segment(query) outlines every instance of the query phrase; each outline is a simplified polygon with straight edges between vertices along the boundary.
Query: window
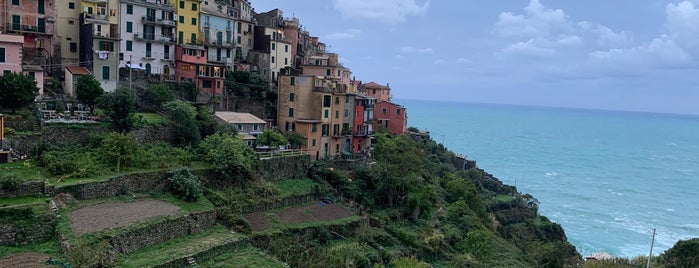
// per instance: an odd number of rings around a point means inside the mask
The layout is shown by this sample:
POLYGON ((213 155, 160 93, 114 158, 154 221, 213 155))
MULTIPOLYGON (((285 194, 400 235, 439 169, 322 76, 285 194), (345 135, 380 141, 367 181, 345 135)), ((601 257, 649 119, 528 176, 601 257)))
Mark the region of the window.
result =
POLYGON ((192 18, 191 21, 192 25, 197 25, 197 18, 192 18))
POLYGON ((76 52, 77 50, 77 43, 75 42, 71 42, 69 45, 70 52, 76 52))
POLYGON ((331 104, 331 96, 327 95, 325 96, 323 96, 323 107, 329 107, 331 106, 330 102, 331 104))
POLYGON ((329 118, 329 110, 325 109, 327 110, 324 110, 324 118, 329 118))
POLYGON ((10 70, 3 70, 3 75, 11 74, 13 72, 10 70))
POLYGON ((133 23, 131 21, 127 21, 126 24, 126 29, 127 33, 132 33, 133 31, 133 23))
POLYGON ((184 1, 180 1, 179 4, 179 8, 184 8, 185 6, 185 2, 184 1))
POLYGON ((126 42, 126 51, 133 51, 132 48, 132 41, 128 40, 126 42))
POLYGON ((345 103, 348 104, 349 102, 349 97, 346 97, 345 99, 345 103))
POLYGON ((339 118, 339 111, 336 110, 335 117, 335 118, 339 118))
POLYGON ((253 131, 258 131, 259 129, 259 125, 255 124, 253 126, 253 131))
POLYGON ((397 115, 400 115, 401 114, 401 110, 399 109, 397 109, 396 112, 397 115))
POLYGON ((110 80, 110 67, 108 66, 103 66, 102 69, 102 79, 105 80, 110 80))
POLYGON ((99 43, 99 48, 104 51, 115 51, 114 48, 114 44, 113 42, 101 41, 99 43))
POLYGON ((312 147, 315 147, 316 145, 316 139, 313 139, 312 142, 312 147))
POLYGON ((237 33, 239 33, 240 35, 242 27, 242 22, 238 22, 237 27, 237 33))
POLYGON ((202 87, 205 88, 212 88, 212 81, 210 80, 203 80, 202 83, 202 87))
POLYGON ((196 3, 192 3, 191 9, 194 11, 198 10, 197 9, 197 4, 196 3))
POLYGON ((68 4, 68 8, 71 9, 75 9, 75 3, 73 2, 69 2, 68 4))
POLYGON ((317 123, 313 123, 312 126, 312 131, 313 133, 317 132, 317 123))
POLYGON ((284 60, 284 64, 287 65, 288 65, 288 58, 285 58, 284 60))
POLYGON ((336 144, 336 153, 340 153, 339 152, 340 147, 339 144, 336 144))
POLYGON ((289 46, 287 45, 285 45, 285 52, 289 52, 288 49, 289 51, 289 46))
POLYGON ((295 116, 294 115, 294 110, 293 108, 289 108, 288 112, 288 116, 291 117, 295 116))
POLYGON ((383 108, 382 111, 383 114, 386 114, 387 113, 387 109, 385 108, 383 108))
POLYGON ((271 58, 271 63, 275 63, 275 58, 273 55, 271 58))
POLYGON ((17 0, 12 0, 12 5, 19 5, 19 2, 21 1, 17 0))
POLYGON ((290 85, 293 86, 295 85, 295 77, 290 77, 290 85))
POLYGON ((226 52, 226 56, 227 58, 231 58, 231 49, 227 49, 226 52))
POLYGON ((271 45, 271 49, 274 50, 276 50, 276 43, 272 43, 271 45))
POLYGON ((328 136, 329 134, 329 125, 327 124, 323 124, 322 127, 322 136, 328 136))
POLYGON ((130 4, 126 6, 126 14, 133 14, 133 5, 130 5, 130 4))
POLYGON ((6 61, 5 54, 5 48, 0 48, 0 62, 4 62, 6 61))
POLYGON ((292 102, 296 101, 295 100, 295 93, 290 93, 289 101, 292 102))
POLYGON ((237 43, 240 44, 241 44, 241 39, 242 41, 241 36, 237 36, 237 43))
POLYGON ((184 16, 179 16, 179 23, 184 23, 184 16))
POLYGON ((336 97, 335 102, 335 104, 339 104, 340 102, 340 98, 338 97, 336 97))
POLYGON ((332 70, 328 69, 326 71, 326 76, 330 76, 331 75, 331 71, 332 70))
POLYGON ((243 129, 243 125, 242 124, 238 124, 237 127, 239 131, 242 131, 243 129))
POLYGON ((344 116, 347 117, 349 116, 349 111, 350 110, 346 109, 344 111, 344 116))

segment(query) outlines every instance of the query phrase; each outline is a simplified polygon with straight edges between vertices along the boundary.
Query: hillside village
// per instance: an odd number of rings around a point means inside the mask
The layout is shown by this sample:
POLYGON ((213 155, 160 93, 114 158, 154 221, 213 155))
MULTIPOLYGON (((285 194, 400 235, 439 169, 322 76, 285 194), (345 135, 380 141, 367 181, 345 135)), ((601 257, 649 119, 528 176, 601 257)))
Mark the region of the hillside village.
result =
MULTIPOLYGON (((392 102, 390 85, 371 82, 365 83, 353 76, 350 68, 340 63, 340 55, 327 50, 328 46, 305 29, 299 18, 287 17, 278 9, 262 12, 256 11, 249 0, 82 0, 0 0, 0 68, 5 73, 13 72, 25 74, 37 82, 38 91, 36 102, 42 119, 56 119, 60 111, 71 110, 72 119, 96 119, 80 102, 59 100, 75 99, 77 82, 81 76, 93 76, 105 92, 113 92, 119 87, 138 88, 157 83, 192 85, 196 90, 195 103, 205 103, 215 112, 248 112, 266 122, 265 129, 273 128, 283 132, 297 132, 305 137, 304 148, 315 159, 331 158, 343 154, 366 155, 369 151, 374 130, 384 128, 396 134, 406 132, 407 116, 405 107, 392 102), (268 82, 271 91, 277 94, 269 111, 235 106, 241 87, 249 86, 248 82, 229 78, 234 71, 254 73, 268 82)), ((252 142, 264 129, 245 133, 252 142)), ((235 125, 242 122, 226 121, 235 125)))

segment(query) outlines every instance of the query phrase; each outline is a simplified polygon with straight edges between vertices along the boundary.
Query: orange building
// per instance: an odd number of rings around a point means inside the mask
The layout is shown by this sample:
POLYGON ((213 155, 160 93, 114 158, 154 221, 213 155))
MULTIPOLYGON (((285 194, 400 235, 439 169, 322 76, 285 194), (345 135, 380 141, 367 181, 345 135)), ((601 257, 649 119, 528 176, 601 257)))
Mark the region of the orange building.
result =
POLYGON ((382 101, 377 103, 374 115, 374 128, 378 128, 381 127, 385 128, 390 132, 396 135, 404 133, 407 129, 407 113, 405 108, 401 105, 393 103, 386 101, 382 101))
POLYGON ((211 94, 223 94, 225 75, 225 67, 221 65, 208 63, 207 58, 207 51, 204 46, 189 45, 184 44, 176 46, 175 57, 177 69, 176 73, 178 81, 186 81, 193 82, 200 91, 211 94))
POLYGON ((386 101, 391 101, 391 89, 388 85, 384 86, 379 84, 375 82, 370 82, 361 86, 363 86, 361 90, 361 91, 374 98, 379 102, 386 101))

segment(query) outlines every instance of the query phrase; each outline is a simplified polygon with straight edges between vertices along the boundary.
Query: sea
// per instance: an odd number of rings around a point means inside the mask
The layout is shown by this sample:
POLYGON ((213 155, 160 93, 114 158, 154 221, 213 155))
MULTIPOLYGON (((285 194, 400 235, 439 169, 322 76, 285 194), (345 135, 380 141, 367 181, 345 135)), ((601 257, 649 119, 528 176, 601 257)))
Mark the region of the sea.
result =
POLYGON ((408 100, 395 100, 407 107, 408 125, 429 131, 432 139, 447 146, 450 150, 477 161, 477 165, 507 184, 516 186, 520 192, 531 194, 540 201, 539 213, 562 225, 569 240, 583 256, 598 252, 606 252, 619 257, 647 256, 650 252, 653 230, 657 229, 652 255, 657 256, 674 245, 678 240, 699 237, 699 116, 555 108, 408 100))

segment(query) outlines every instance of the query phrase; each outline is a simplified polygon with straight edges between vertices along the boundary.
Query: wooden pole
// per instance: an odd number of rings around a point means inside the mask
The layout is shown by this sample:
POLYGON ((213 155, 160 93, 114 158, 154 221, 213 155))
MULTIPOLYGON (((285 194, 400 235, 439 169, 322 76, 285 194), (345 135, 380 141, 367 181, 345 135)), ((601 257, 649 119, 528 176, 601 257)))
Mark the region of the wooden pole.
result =
POLYGON ((656 230, 654 227, 652 237, 651 246, 646 268, 650 268, 650 266, 652 255, 654 243, 654 239, 656 234, 656 230))

